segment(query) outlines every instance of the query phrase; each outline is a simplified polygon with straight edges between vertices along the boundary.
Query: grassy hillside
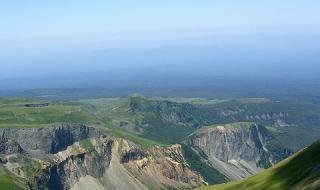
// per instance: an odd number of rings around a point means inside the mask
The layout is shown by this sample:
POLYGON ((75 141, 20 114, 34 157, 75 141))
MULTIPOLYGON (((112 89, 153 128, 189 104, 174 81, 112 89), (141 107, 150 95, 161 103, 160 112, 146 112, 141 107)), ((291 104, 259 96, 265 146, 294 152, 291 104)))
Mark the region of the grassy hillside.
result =
MULTIPOLYGON (((229 123, 235 123, 243 125, 248 125, 253 122, 267 126, 270 133, 283 145, 295 150, 310 143, 314 139, 320 137, 320 114, 320 108, 310 105, 291 102, 281 102, 264 99, 210 100, 195 98, 147 98, 137 95, 126 98, 109 98, 74 100, 66 100, 63 102, 49 101, 15 97, 0 97, 0 128, 15 127, 15 128, 36 127, 44 127, 59 123, 74 123, 97 124, 110 135, 127 139, 143 146, 163 145, 173 143, 181 143, 181 141, 196 131, 201 133, 203 126, 222 125, 236 127, 229 123), (39 107, 33 106, 29 107, 25 104, 42 104, 49 103, 48 106, 39 107)), ((206 163, 199 160, 199 156, 189 147, 184 147, 185 152, 189 163, 192 169, 201 173, 206 180, 211 183, 221 183, 226 181, 225 177, 218 172, 206 163)), ((2 182, 10 181, 10 176, 4 175, 0 178, 2 182)), ((274 148, 278 145, 272 145, 274 148)))
POLYGON ((25 186, 25 180, 21 178, 15 176, 11 174, 0 164, 0 189, 3 190, 21 190, 28 189, 25 186))
POLYGON ((113 128, 120 128, 142 137, 165 143, 172 143, 179 142, 200 127, 218 124, 225 124, 239 122, 252 122, 267 126, 271 133, 283 144, 290 150, 296 151, 305 146, 310 144, 320 137, 320 114, 320 108, 314 105, 303 103, 281 101, 277 101, 261 98, 240 99, 232 100, 209 100, 201 98, 167 98, 155 97, 147 98, 137 95, 126 98, 113 98, 91 99, 78 100, 73 102, 76 105, 80 105, 113 128))
POLYGON ((179 142, 194 131, 196 129, 191 126, 197 122, 189 118, 193 117, 188 113, 188 109, 180 104, 166 101, 151 100, 143 97, 135 95, 128 98, 115 98, 83 100, 73 102, 82 106, 102 121, 107 124, 108 131, 109 130, 126 135, 124 131, 132 136, 137 136, 164 143, 174 143, 179 142))
POLYGON ((271 168, 268 169, 252 177, 242 180, 220 185, 210 186, 199 188, 199 190, 305 190, 320 189, 320 141, 318 141, 309 147, 299 152, 271 168))
MULTIPOLYGON (((192 170, 197 172, 200 173, 208 184, 216 184, 223 183, 228 181, 228 178, 221 173, 212 166, 207 162, 199 155, 190 147, 185 145, 182 145, 184 155, 192 170)), ((202 156, 206 157, 206 156, 202 151, 202 156)))
POLYGON ((17 183, 17 179, 11 175, 5 174, 0 174, 0 189, 7 190, 23 190, 28 188, 23 187, 21 184, 17 183))
POLYGON ((65 122, 68 123, 88 123, 92 124, 96 123, 96 118, 88 112, 83 109, 79 106, 73 105, 67 105, 58 103, 50 102, 46 102, 42 100, 32 100, 24 98, 6 98, 2 97, 0 100, 0 127, 16 127, 20 128, 25 127, 42 127, 47 126, 52 124, 65 122), (35 105, 42 104, 44 103, 48 103, 48 106, 25 106, 28 105, 35 105))
POLYGON ((259 98, 228 100, 209 100, 201 98, 163 98, 159 97, 151 98, 147 98, 137 95, 126 98, 109 98, 74 100, 65 100, 63 103, 44 100, 37 100, 20 97, 0 97, 0 128, 11 127, 21 128, 24 127, 45 127, 53 124, 65 122, 70 123, 84 123, 104 125, 110 133, 123 137, 127 136, 139 142, 147 139, 164 143, 175 143, 180 142, 189 135, 199 128, 217 124, 225 124, 237 122, 253 122, 267 126, 271 133, 284 145, 291 150, 295 151, 309 144, 320 137, 320 114, 320 108, 313 105, 291 102, 274 101, 267 99, 259 98), (25 104, 36 104, 39 103, 49 103, 49 106, 43 107, 26 107, 25 104))
POLYGON ((177 98, 168 100, 159 98, 146 98, 139 96, 134 96, 129 99, 129 107, 132 113, 138 114, 144 117, 144 124, 151 124, 144 128, 144 135, 149 138, 173 142, 171 141, 181 139, 196 129, 206 126, 217 124, 225 124, 239 122, 252 122, 267 126, 271 133, 283 144, 290 150, 296 151, 305 146, 310 144, 320 137, 320 107, 304 103, 284 101, 277 101, 259 98, 228 100, 213 100, 177 98), (160 130, 167 139, 162 139, 158 135, 160 130), (180 136, 174 134, 177 132, 180 136))

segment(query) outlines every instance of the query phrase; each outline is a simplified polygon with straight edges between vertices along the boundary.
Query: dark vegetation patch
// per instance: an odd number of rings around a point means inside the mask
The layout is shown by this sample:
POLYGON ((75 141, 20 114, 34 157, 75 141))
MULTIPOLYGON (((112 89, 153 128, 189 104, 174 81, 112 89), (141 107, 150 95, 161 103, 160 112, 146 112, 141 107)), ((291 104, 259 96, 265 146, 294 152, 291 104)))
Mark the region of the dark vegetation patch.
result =
POLYGON ((169 122, 166 122, 162 121, 156 117, 152 116, 147 116, 144 121, 147 126, 143 127, 143 136, 160 142, 167 143, 175 143, 180 142, 187 136, 192 133, 195 129, 189 126, 181 125, 183 124, 176 125, 169 122))
POLYGON ((217 170, 207 163, 194 151, 190 147, 186 145, 182 145, 183 152, 186 159, 190 166, 190 169, 197 172, 203 176, 206 181, 210 184, 218 184, 228 182, 227 177, 222 174, 217 170))
POLYGON ((121 157, 121 163, 126 163, 130 161, 136 160, 140 160, 148 156, 149 155, 148 153, 144 151, 139 149, 134 149, 136 150, 131 150, 122 154, 121 157))

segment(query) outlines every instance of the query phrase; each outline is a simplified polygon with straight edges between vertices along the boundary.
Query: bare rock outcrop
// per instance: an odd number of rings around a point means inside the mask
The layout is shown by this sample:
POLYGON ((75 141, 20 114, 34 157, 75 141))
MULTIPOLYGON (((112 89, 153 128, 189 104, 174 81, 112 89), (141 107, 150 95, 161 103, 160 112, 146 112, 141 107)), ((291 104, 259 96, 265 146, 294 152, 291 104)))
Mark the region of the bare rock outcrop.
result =
POLYGON ((111 137, 95 128, 90 127, 83 125, 65 125, 42 128, 16 129, 0 129, 0 144, 1 166, 14 175, 25 180, 26 188, 36 190, 64 190, 69 189, 78 190, 85 186, 92 186, 102 189, 123 190, 162 189, 178 188, 176 189, 198 187, 205 183, 200 175, 191 170, 181 150, 181 145, 164 146, 142 147, 127 140, 118 138, 111 137))
POLYGON ((292 153, 289 150, 282 148, 280 144, 276 144, 273 137, 264 126, 255 124, 241 123, 240 123, 209 127, 202 129, 197 133, 191 136, 186 142, 188 144, 199 149, 204 152, 215 167, 223 173, 230 177, 232 179, 236 179, 243 178, 256 173, 271 166, 281 160, 287 157, 292 153))
POLYGON ((136 156, 131 156, 130 159, 126 159, 124 166, 130 170, 140 181, 144 181, 147 186, 151 186, 157 189, 161 189, 162 188, 166 189, 168 186, 176 188, 188 188, 197 187, 205 183, 202 177, 190 169, 188 164, 183 155, 181 145, 177 144, 166 147, 158 147, 146 148, 138 150, 135 146, 125 141, 119 141, 121 149, 118 151, 125 152, 121 155, 127 157, 128 153, 136 156))
POLYGON ((0 153, 5 153, 9 151, 12 153, 19 153, 23 150, 31 153, 31 152, 35 151, 44 153, 49 154, 54 154, 60 151, 64 150, 70 145, 79 140, 96 136, 98 136, 101 132, 83 124, 62 124, 57 126, 38 128, 0 128, 0 153))

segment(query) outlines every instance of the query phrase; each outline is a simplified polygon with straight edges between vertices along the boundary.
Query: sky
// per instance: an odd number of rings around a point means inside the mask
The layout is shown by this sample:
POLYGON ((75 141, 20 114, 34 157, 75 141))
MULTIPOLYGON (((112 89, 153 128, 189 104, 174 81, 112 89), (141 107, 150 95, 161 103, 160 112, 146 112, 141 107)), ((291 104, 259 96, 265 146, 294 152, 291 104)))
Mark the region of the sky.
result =
POLYGON ((276 30, 280 31, 293 30, 297 31, 304 30, 318 30, 320 26, 320 2, 315 0, 285 0, 279 1, 275 0, 263 1, 245 0, 241 1, 233 0, 226 1, 206 0, 164 0, 160 1, 150 0, 137 0, 133 1, 125 0, 99 0, 95 1, 73 0, 64 0, 48 1, 30 0, 26 1, 16 0, 4 0, 0 2, 0 20, 1 26, 0 35, 2 40, 15 41, 30 39, 37 41, 46 41, 50 39, 55 39, 76 38, 80 36, 83 38, 88 38, 106 35, 127 35, 131 36, 136 35, 159 35, 162 33, 174 33, 178 34, 184 31, 191 32, 199 32, 209 30, 232 30, 236 32, 252 30, 276 30))
POLYGON ((30 0, 26 1, 16 0, 1 0, 0 5, 0 65, 2 72, 0 79, 34 76, 76 73, 135 68, 137 70, 145 69, 166 70, 168 66, 185 73, 196 71, 200 73, 206 71, 220 75, 239 72, 243 74, 259 73, 263 74, 265 70, 283 75, 281 70, 289 69, 292 75, 306 74, 316 76, 315 69, 319 69, 319 57, 317 53, 320 47, 320 1, 314 0, 270 0, 266 1, 246 0, 231 0, 227 1, 207 0, 130 0, 98 0, 94 1, 74 0, 60 0, 50 1, 30 0), (192 70, 182 69, 188 67, 192 70))

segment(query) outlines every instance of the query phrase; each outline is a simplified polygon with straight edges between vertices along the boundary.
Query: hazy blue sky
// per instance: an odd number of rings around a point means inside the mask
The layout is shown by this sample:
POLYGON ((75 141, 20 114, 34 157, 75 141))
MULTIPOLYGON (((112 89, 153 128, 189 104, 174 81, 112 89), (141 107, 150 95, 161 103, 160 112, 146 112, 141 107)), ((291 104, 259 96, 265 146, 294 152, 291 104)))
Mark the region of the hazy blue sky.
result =
POLYGON ((320 2, 316 0, 270 0, 266 1, 244 0, 241 1, 237 0, 219 1, 215 0, 164 0, 160 1, 156 0, 100 0, 96 1, 76 0, 62 0, 48 1, 30 0, 26 1, 16 0, 4 0, 0 2, 0 18, 1 28, 0 33, 1 39, 9 42, 30 39, 42 42, 51 39, 70 39, 83 40, 86 38, 119 35, 142 35, 146 34, 155 35, 161 35, 161 33, 173 33, 178 34, 184 32, 192 33, 221 31, 230 30, 234 32, 238 32, 254 30, 268 30, 285 31, 292 30, 296 31, 307 30, 319 30, 320 24, 320 2))
POLYGON ((266 1, 248 0, 230 0, 226 1, 206 0, 104 0, 97 1, 77 0, 59 0, 51 1, 29 0, 0 0, 0 64, 2 72, 0 78, 6 78, 32 75, 80 72, 121 68, 146 68, 167 65, 171 65, 178 70, 183 66, 186 73, 191 66, 200 72, 204 70, 217 74, 223 74, 240 72, 242 67, 243 74, 258 72, 264 73, 260 66, 267 70, 278 72, 289 68, 292 74, 303 73, 302 67, 307 68, 305 72, 314 71, 319 68, 320 26, 320 1, 314 0, 270 0, 266 1), (196 65, 201 65, 198 69, 196 65))

